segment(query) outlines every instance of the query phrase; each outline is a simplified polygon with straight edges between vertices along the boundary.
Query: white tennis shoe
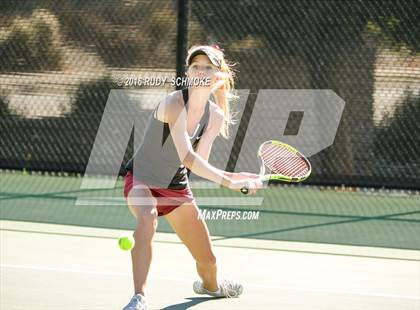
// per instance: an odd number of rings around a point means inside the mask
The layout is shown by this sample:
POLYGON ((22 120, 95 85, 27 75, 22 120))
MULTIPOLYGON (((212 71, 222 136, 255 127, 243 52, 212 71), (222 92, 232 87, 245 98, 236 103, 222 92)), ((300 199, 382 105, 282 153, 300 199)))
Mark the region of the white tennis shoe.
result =
POLYGON ((149 310, 146 299, 143 295, 139 294, 137 294, 133 296, 130 301, 123 309, 124 310, 149 310))
POLYGON ((195 293, 200 294, 205 294, 217 297, 235 298, 242 294, 243 290, 243 286, 239 283, 232 280, 224 279, 222 279, 218 281, 218 290, 214 292, 209 291, 203 287, 203 285, 202 281, 195 281, 193 285, 193 289, 195 293))

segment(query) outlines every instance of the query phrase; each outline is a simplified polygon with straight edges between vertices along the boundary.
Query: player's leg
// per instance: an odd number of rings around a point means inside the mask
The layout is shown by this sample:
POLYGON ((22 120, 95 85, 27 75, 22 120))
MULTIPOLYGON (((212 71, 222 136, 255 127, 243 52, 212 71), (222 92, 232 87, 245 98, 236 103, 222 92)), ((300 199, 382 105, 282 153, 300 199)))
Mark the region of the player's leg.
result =
POLYGON ((128 206, 131 212, 137 220, 137 226, 133 235, 135 240, 135 245, 131 252, 132 260, 132 266, 134 285, 135 294, 140 294, 145 295, 145 288, 148 274, 152 259, 152 240, 157 227, 157 216, 156 201, 151 192, 146 186, 137 185, 130 190, 127 199, 128 206))
POLYGON ((215 291, 218 289, 217 280, 217 271, 216 258, 213 252, 209 232, 206 224, 203 219, 199 218, 199 212, 195 203, 184 203, 165 216, 172 227, 179 237, 187 247, 196 261, 197 272, 203 281, 203 286, 210 291, 215 291))

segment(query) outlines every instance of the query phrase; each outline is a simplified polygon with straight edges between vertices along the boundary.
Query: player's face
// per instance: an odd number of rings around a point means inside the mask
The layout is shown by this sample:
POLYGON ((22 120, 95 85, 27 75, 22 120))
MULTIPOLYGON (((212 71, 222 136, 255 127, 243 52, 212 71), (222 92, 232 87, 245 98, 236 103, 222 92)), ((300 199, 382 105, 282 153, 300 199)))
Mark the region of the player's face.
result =
POLYGON ((188 68, 188 72, 187 74, 189 78, 204 78, 208 77, 208 78, 212 79, 215 73, 218 72, 218 68, 212 64, 208 57, 205 55, 198 55, 193 58, 191 63, 189 67, 188 68))

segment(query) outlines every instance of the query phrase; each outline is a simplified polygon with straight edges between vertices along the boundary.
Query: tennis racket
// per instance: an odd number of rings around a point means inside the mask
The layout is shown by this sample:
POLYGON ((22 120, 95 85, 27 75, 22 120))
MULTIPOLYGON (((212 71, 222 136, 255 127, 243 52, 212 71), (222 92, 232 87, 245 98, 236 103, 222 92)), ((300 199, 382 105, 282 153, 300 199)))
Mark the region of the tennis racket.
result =
MULTIPOLYGON (((301 153, 290 145, 279 141, 269 140, 260 145, 257 155, 261 162, 260 177, 262 182, 267 182, 270 180, 275 180, 294 183, 303 181, 308 178, 311 172, 311 165, 308 159, 301 153), (266 167, 273 173, 269 174, 266 174, 266 167)), ((243 194, 248 194, 249 190, 245 187, 240 189, 243 194)))

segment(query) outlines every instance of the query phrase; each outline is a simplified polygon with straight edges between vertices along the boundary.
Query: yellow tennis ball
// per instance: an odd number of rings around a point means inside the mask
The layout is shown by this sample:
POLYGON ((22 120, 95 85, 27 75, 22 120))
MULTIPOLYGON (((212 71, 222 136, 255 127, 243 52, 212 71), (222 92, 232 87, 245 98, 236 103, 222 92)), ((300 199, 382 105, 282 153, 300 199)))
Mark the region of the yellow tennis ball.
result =
POLYGON ((119 238, 118 242, 119 246, 122 250, 127 251, 131 250, 134 246, 135 245, 135 241, 133 237, 131 236, 123 236, 119 238))

